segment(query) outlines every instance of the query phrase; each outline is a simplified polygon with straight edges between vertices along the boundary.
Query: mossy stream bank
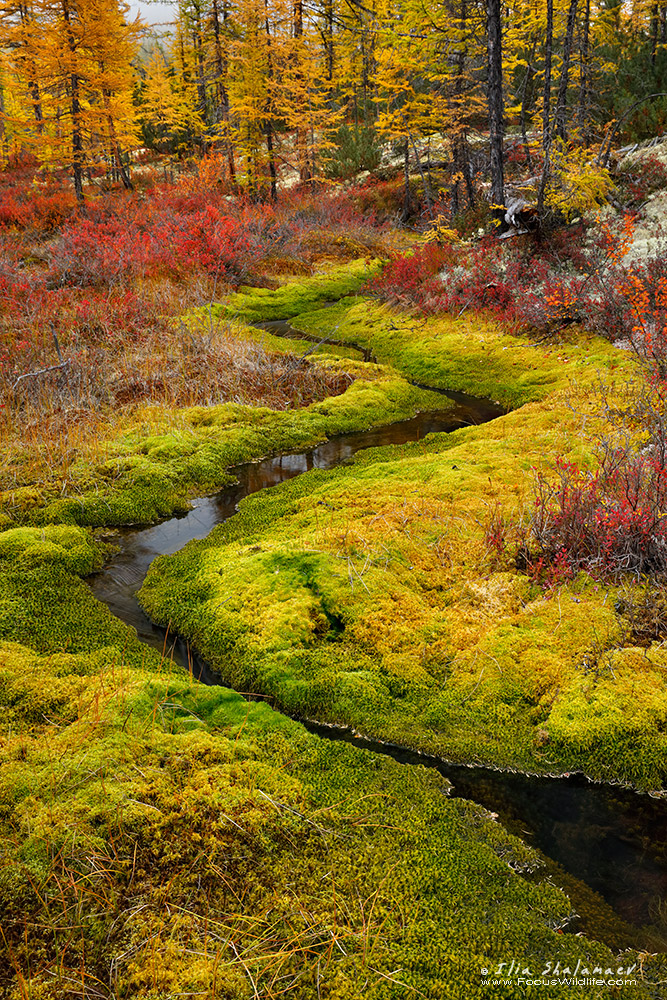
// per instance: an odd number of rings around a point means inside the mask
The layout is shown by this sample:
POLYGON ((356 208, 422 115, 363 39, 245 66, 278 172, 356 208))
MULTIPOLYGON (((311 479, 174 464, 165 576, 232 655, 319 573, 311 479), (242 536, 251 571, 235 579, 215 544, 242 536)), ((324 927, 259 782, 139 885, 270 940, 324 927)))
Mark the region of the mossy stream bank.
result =
MULTIPOLYGON (((601 340, 579 333, 568 343, 539 347, 481 320, 412 320, 362 298, 294 317, 293 326, 369 347, 382 363, 394 364, 405 376, 442 388, 482 393, 516 409, 493 422, 398 447, 372 450, 328 474, 316 471, 243 502, 239 513, 202 541, 153 564, 140 597, 153 620, 174 626, 236 689, 260 691, 289 712, 357 728, 368 735, 454 760, 541 772, 580 770, 596 779, 629 783, 644 789, 662 788, 667 770, 667 652, 657 643, 645 650, 622 640, 623 628, 615 609, 620 593, 583 575, 548 593, 515 568, 510 545, 498 556, 489 546, 486 532, 494 511, 508 527, 530 502, 534 468, 548 469, 556 455, 592 465, 592 442, 597 423, 595 391, 600 371, 619 382, 630 373, 630 360, 601 340), (343 626, 332 633, 327 624, 332 613, 343 626)), ((285 289, 275 303, 281 315, 292 315, 285 289)), ((259 299, 266 317, 273 293, 263 292, 259 299)), ((247 293, 247 316, 256 318, 255 298, 247 293)), ((243 296, 237 295, 233 308, 243 316, 243 296)))
MULTIPOLYGON (((556 864, 547 863, 556 883, 567 889, 580 917, 575 926, 618 946, 639 939, 630 926, 623 926, 623 918, 636 928, 653 922, 661 899, 667 894, 667 803, 573 778, 545 779, 478 768, 461 768, 387 744, 361 738, 357 731, 305 722, 308 729, 328 739, 343 739, 409 765, 428 764, 454 784, 454 793, 477 802, 500 814, 503 823, 538 847, 556 864), (595 890, 614 907, 616 915, 595 899, 595 890)), ((89 579, 94 594, 120 618, 136 628, 141 639, 176 655, 182 665, 208 684, 221 683, 218 675, 180 640, 154 624, 142 614, 135 596, 152 560, 160 554, 176 551, 196 537, 205 537, 216 525, 233 516, 241 498, 317 468, 332 468, 362 447, 385 445, 418 437, 425 431, 451 430, 463 414, 446 411, 444 417, 425 415, 383 429, 337 438, 305 454, 283 456, 232 470, 239 482, 214 497, 200 500, 186 517, 172 519, 154 528, 124 532, 118 539, 122 551, 103 571, 89 579)), ((487 416, 492 410, 483 402, 477 409, 467 406, 468 420, 487 416)), ((341 631, 344 624, 331 615, 329 622, 331 632, 341 631)), ((652 940, 660 941, 660 930, 645 931, 652 940)))
MULTIPOLYGON (((323 741, 265 704, 247 702, 229 689, 203 687, 147 645, 96 600, 81 579, 102 565, 110 549, 86 527, 155 520, 186 507, 188 496, 223 485, 229 466, 277 451, 302 449, 333 433, 401 419, 426 405, 418 390, 386 367, 380 379, 360 379, 345 395, 299 412, 280 414, 231 406, 146 416, 115 442, 97 467, 78 467, 62 500, 63 484, 36 485, 2 496, 6 530, 0 532, 0 687, 3 709, 0 751, 0 919, 3 931, 0 978, 5 997, 59 1000, 86 985, 107 996, 161 1000, 190 991, 208 997, 249 1000, 282 992, 304 999, 525 997, 525 985, 484 985, 482 971, 516 959, 535 976, 557 967, 608 979, 632 965, 637 984, 535 985, 529 995, 539 997, 659 997, 667 974, 663 957, 613 952, 598 942, 566 933, 573 909, 531 850, 479 806, 449 797, 447 781, 433 770, 407 767, 351 746, 323 741)), ((487 426, 488 472, 473 454, 483 427, 365 457, 333 474, 312 472, 250 501, 224 526, 253 527, 250 545, 243 532, 225 538, 220 566, 193 544, 182 557, 184 577, 173 574, 179 631, 203 641, 201 606, 214 613, 208 574, 249 599, 235 633, 225 623, 221 664, 245 671, 246 636, 280 637, 266 658, 271 674, 279 666, 289 698, 317 682, 339 696, 339 658, 363 650, 366 677, 355 658, 349 705, 379 717, 372 665, 376 657, 394 700, 410 712, 415 665, 439 663, 447 633, 429 635, 418 615, 422 606, 454 607, 451 574, 478 573, 480 544, 458 502, 483 493, 490 473, 517 482, 500 440, 508 437, 509 416, 487 426), (364 620, 364 595, 376 600, 375 574, 387 571, 387 604, 364 620), (463 468, 455 489, 442 481, 454 448, 463 468), (310 655, 322 645, 332 651, 330 674, 310 655), (333 638, 328 609, 343 618, 342 640, 333 638), (358 525, 376 533, 377 557, 358 525), (329 593, 318 582, 330 568, 333 574, 329 593), (426 550, 428 566, 412 557, 426 550), (362 615, 349 610, 360 599, 362 615)), ((506 586, 490 588, 499 601, 484 604, 486 581, 466 621, 469 630, 505 612, 506 586)), ((512 718, 504 691, 489 690, 486 671, 470 699, 473 715, 499 695, 496 729, 512 718)), ((536 446, 559 442, 569 433, 562 407, 542 431, 536 446)), ((470 757, 489 755, 488 730, 482 725, 479 749, 470 741, 470 757)), ((436 384, 475 391, 471 380, 444 377, 436 384)), ((496 743, 506 755, 516 735, 512 722, 496 743)), ((410 742, 417 746, 425 730, 416 715, 410 742)), ((661 759, 656 747, 646 777, 651 784, 661 759)), ((172 572, 161 560, 150 585, 172 572)), ((332 297, 321 284, 314 304, 332 297)), ((410 380, 428 382, 423 373, 405 371, 410 380)), ((489 395, 512 403, 505 388, 489 395)), ((640 945, 654 951, 648 931, 640 945)))

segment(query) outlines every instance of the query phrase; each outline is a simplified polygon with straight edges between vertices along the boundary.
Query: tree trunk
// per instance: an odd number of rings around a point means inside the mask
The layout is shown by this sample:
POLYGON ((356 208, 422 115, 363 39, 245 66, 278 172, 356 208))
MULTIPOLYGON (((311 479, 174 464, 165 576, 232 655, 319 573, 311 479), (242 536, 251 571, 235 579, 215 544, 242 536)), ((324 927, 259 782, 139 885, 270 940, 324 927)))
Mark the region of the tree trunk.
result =
MULTIPOLYGON (((27 55, 22 60, 31 101, 38 134, 42 136, 44 125, 40 87, 38 82, 37 67, 34 60, 27 55)), ((23 32, 28 36, 34 36, 36 30, 34 19, 26 3, 21 5, 19 7, 19 15, 23 32)))
POLYGON ((528 58, 526 70, 522 86, 522 95, 520 117, 520 124, 522 137, 529 171, 532 171, 532 162, 526 127, 528 109, 528 105, 533 95, 533 87, 534 71, 533 62, 535 54, 535 43, 534 41, 528 58))
POLYGON ((487 44, 488 66, 488 97, 490 144, 491 194, 492 207, 498 217, 504 203, 504 171, 503 156, 504 114, 502 68, 502 29, 500 0, 487 0, 487 44))
POLYGON ((543 166, 537 202, 538 217, 541 218, 543 211, 545 193, 550 172, 550 159, 552 138, 551 123, 551 87, 553 36, 553 0, 547 0, 547 15, 545 45, 545 69, 543 93, 543 113, 542 117, 543 133, 542 143, 543 147, 543 166))
POLYGON ((552 65, 553 33, 553 0, 547 0, 547 15, 545 45, 545 67, 543 97, 543 148, 546 154, 550 148, 551 132, 550 122, 551 108, 551 87, 552 65))
POLYGON ((277 199, 277 176, 275 158, 273 146, 273 132, 271 119, 266 119, 265 126, 267 145, 267 150, 269 161, 270 187, 270 194, 271 200, 275 202, 277 199))
MULTIPOLYGON (((197 96, 197 108, 204 126, 208 124, 206 79, 204 65, 204 50, 202 33, 200 4, 193 4, 194 14, 192 28, 192 42, 195 65, 197 96)), ((206 134, 201 135, 199 146, 202 154, 206 153, 208 146, 206 134)))
POLYGON ((430 188, 428 180, 424 172, 422 164, 415 141, 412 135, 409 135, 409 140, 412 146, 415 157, 416 164, 422 181, 427 208, 430 218, 433 219, 434 215, 430 188))
POLYGON ((273 64, 270 28, 268 16, 268 0, 265 0, 265 9, 267 13, 265 19, 265 29, 267 38, 268 72, 269 94, 265 108, 265 129, 270 180, 270 196, 273 201, 277 201, 277 175, 273 143, 273 127, 271 113, 271 94, 273 90, 273 64))
MULTIPOLYGON (((299 126, 296 130, 295 138, 300 182, 305 182, 311 179, 307 149, 307 132, 299 126)), ((301 52, 298 40, 303 37, 303 11, 302 0, 295 0, 293 10, 293 36, 297 43, 294 56, 298 68, 300 62, 301 52)), ((296 79, 299 83, 303 82, 302 73, 297 70, 296 79)))
MULTIPOLYGON (((471 176, 468 146, 465 127, 462 121, 461 111, 465 89, 466 44, 465 37, 462 36, 460 48, 456 56, 456 73, 453 86, 453 95, 455 99, 457 117, 457 121, 452 142, 455 173, 461 172, 465 183, 469 206, 473 206, 475 202, 475 195, 471 176)), ((462 34, 466 30, 467 18, 467 0, 461 0, 459 15, 459 30, 462 34)), ((452 188, 452 217, 459 211, 458 184, 458 180, 452 188)))
MULTIPOLYGON (((72 125, 72 167, 74 188, 77 201, 81 206, 84 202, 83 183, 84 153, 81 116, 82 112, 80 92, 80 80, 73 61, 73 67, 69 77, 70 87, 70 109, 72 125)), ((66 31, 68 47, 73 60, 76 54, 76 40, 72 31, 70 10, 68 4, 68 0, 64 0, 62 7, 64 21, 67 27, 66 31)))
MULTIPOLYGON (((225 147, 227 154, 230 182, 235 183, 235 173, 234 150, 229 134, 229 117, 230 107, 227 87, 228 67, 228 60, 223 51, 221 40, 221 31, 218 4, 219 0, 212 0, 212 21, 214 37, 215 62, 217 75, 216 88, 218 115, 218 121, 225 124, 225 147)), ((228 16, 226 4, 223 8, 223 22, 226 22, 228 16)))
POLYGON ((334 22, 333 0, 325 0, 324 6, 325 26, 325 40, 326 62, 327 79, 330 83, 333 79, 334 55, 333 26, 334 22))
POLYGON ((566 137, 565 115, 567 104, 567 90, 569 79, 569 72, 573 42, 578 0, 571 0, 567 18, 566 35, 564 45, 562 66, 554 117, 554 134, 565 141, 566 137))
POLYGON ((409 143, 406 137, 404 148, 404 182, 403 205, 401 220, 404 224, 407 223, 410 217, 411 207, 410 187, 409 168, 409 143))
POLYGON ((590 100, 590 66, 589 62, 590 48, 590 0, 586 0, 586 4, 581 49, 581 84, 579 114, 579 125, 582 141, 586 144, 588 137, 588 111, 590 100))

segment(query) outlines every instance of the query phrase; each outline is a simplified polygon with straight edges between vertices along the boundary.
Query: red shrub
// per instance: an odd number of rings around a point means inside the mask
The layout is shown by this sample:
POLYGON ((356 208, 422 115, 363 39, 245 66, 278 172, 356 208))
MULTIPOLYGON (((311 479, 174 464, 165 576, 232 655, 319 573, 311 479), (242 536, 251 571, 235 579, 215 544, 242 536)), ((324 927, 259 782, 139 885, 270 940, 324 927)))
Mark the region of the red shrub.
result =
POLYGON ((533 572, 558 564, 562 573, 566 569, 570 574, 582 569, 600 576, 617 576, 622 573, 657 574, 667 571, 667 522, 663 514, 667 500, 667 471, 660 457, 650 454, 637 454, 623 448, 608 449, 597 472, 588 472, 561 458, 556 461, 557 481, 551 484, 543 475, 538 475, 533 524, 533 534, 539 546, 539 559, 533 562, 533 572))
POLYGON ((232 279, 241 275, 250 258, 250 243, 237 221, 228 215, 224 217, 219 208, 209 205, 202 210, 186 215, 166 216, 157 221, 151 233, 154 263, 174 274, 200 270, 214 276, 223 276, 232 279))
POLYGON ((423 311, 433 311, 426 307, 430 297, 440 300, 443 294, 438 275, 452 258, 453 254, 451 248, 431 244, 408 255, 395 256, 378 276, 369 283, 365 290, 371 294, 393 305, 419 308, 423 311))
POLYGON ((233 281, 242 274, 249 261, 250 244, 238 221, 211 205, 200 211, 175 214, 159 204, 150 211, 140 211, 135 205, 110 217, 76 219, 66 225, 52 252, 50 282, 59 285, 115 285, 137 278, 161 274, 182 275, 197 271, 225 277, 233 281))
POLYGON ((618 170, 617 180, 622 200, 628 204, 637 206, 646 200, 650 194, 657 190, 667 188, 667 168, 663 162, 656 157, 652 156, 640 159, 618 170))

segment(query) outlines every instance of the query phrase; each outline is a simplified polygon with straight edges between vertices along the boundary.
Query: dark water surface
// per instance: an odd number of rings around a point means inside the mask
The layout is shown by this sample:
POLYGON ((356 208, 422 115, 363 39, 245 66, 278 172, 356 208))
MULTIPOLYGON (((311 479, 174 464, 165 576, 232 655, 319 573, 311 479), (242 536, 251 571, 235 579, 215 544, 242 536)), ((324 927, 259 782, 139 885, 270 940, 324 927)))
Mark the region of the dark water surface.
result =
MULTIPOLYGON (((436 767, 454 786, 453 795, 471 799, 498 814, 501 822, 553 861, 551 878, 565 887, 582 919, 573 926, 616 946, 667 947, 667 801, 617 787, 591 783, 581 776, 546 778, 450 764, 433 757, 358 736, 349 730, 308 722, 307 728, 326 738, 346 740, 377 753, 388 754, 403 763, 436 767), (578 881, 593 890, 601 899, 583 890, 578 881), (644 927, 637 937, 634 929, 644 927)), ((220 678, 178 638, 171 637, 147 618, 135 598, 152 560, 158 555, 174 553, 191 540, 205 538, 215 526, 235 514, 240 499, 313 469, 331 469, 363 448, 416 441, 431 432, 450 431, 463 424, 480 423, 498 416, 503 410, 495 404, 456 393, 446 393, 457 403, 453 409, 425 413, 380 429, 337 437, 304 453, 279 456, 231 469, 238 482, 213 496, 197 499, 190 513, 147 528, 120 530, 115 538, 121 550, 101 573, 89 579, 92 591, 115 615, 136 628, 140 639, 172 656, 206 683, 221 683, 220 678)))
POLYGON ((549 876, 566 890, 581 918, 572 929, 583 930, 617 948, 634 946, 665 950, 667 946, 667 800, 616 786, 594 783, 578 773, 554 778, 453 764, 432 756, 368 739, 344 728, 308 722, 309 730, 327 738, 349 742, 359 747, 389 755, 401 763, 435 768, 454 785, 452 796, 471 799, 497 814, 505 827, 555 862, 549 876), (563 873, 590 887, 602 900, 580 891, 563 873), (605 912, 608 905, 614 913, 605 912))
POLYGON ((461 393, 443 392, 455 404, 444 410, 423 412, 410 419, 374 429, 335 437, 305 452, 277 456, 229 469, 238 482, 211 496, 196 499, 189 513, 149 527, 120 529, 113 539, 121 550, 103 570, 88 581, 96 597, 108 605, 113 613, 136 628, 140 639, 162 650, 165 643, 164 631, 149 621, 135 599, 150 564, 158 555, 175 553, 191 540, 205 538, 215 526, 232 516, 243 498, 314 469, 331 469, 347 461, 359 450, 386 445, 400 445, 420 440, 430 433, 451 431, 462 426, 483 423, 504 413, 500 405, 461 393))
MULTIPOLYGON (((256 328, 267 332, 273 335, 293 340, 303 340, 317 346, 327 347, 327 345, 340 347, 359 352, 362 361, 369 362, 377 362, 370 350, 354 343, 336 339, 331 336, 320 336, 308 333, 294 328, 288 320, 269 320, 251 324, 256 328)), ((312 350, 305 353, 312 353, 312 350)))

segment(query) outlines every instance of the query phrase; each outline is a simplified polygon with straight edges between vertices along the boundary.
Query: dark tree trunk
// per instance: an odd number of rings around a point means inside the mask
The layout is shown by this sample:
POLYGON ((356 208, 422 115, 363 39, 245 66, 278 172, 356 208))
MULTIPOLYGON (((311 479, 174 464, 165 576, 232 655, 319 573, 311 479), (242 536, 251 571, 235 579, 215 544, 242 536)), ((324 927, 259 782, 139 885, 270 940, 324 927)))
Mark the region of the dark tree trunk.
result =
MULTIPOLYGON (((229 174, 232 185, 235 181, 235 167, 233 146, 228 134, 230 105, 227 87, 228 61, 222 47, 220 18, 218 7, 219 0, 212 0, 212 24, 213 28, 216 74, 216 88, 218 115, 218 121, 224 123, 226 132, 225 139, 225 147, 227 155, 229 174)), ((228 19, 226 4, 223 8, 223 23, 228 19)))
POLYGON ((500 0, 487 0, 487 44, 488 66, 488 96, 490 143, 491 191, 491 199, 496 215, 500 215, 500 210, 504 205, 504 170, 503 159, 504 113, 502 69, 502 29, 500 0))
POLYGON ((533 92, 534 71, 533 62, 535 54, 535 42, 533 42, 532 48, 527 61, 527 65, 522 86, 522 95, 520 117, 520 124, 522 137, 527 161, 528 169, 532 171, 532 162, 526 127, 528 108, 529 104, 532 102, 533 92))
POLYGON ((553 0, 547 0, 547 15, 545 45, 545 66, 543 96, 543 148, 546 154, 550 148, 551 132, 550 118, 551 114, 551 89, 553 34, 553 0))
POLYGON ((325 0, 324 8, 325 22, 325 41, 326 61, 327 79, 330 83, 333 78, 334 56, 333 27, 334 19, 333 4, 333 0, 325 0))
POLYGON ((579 112, 579 125, 582 141, 586 143, 588 138, 588 112, 590 101, 590 66, 589 62, 590 50, 590 0, 586 0, 581 49, 581 86, 579 112))
MULTIPOLYGON (((277 201, 277 175, 273 142, 273 131, 271 97, 268 96, 265 110, 265 132, 267 144, 267 152, 269 165, 270 187, 270 196, 273 201, 277 201)), ((265 21, 265 28, 267 39, 269 95, 273 90, 273 61, 270 28, 268 16, 268 0, 265 0, 265 10, 267 14, 265 21)))
POLYGON ((408 138, 412 146, 417 167, 421 178, 424 191, 424 195, 429 215, 431 219, 434 217, 431 193, 429 181, 425 174, 414 138, 411 134, 408 138))
POLYGON ((267 119, 265 124, 265 128, 267 145, 267 150, 269 161, 270 189, 270 196, 272 201, 277 201, 277 175, 273 143, 273 130, 271 120, 267 119))
POLYGON ((578 0, 571 0, 567 18, 566 35, 564 44, 561 74, 554 116, 554 134, 565 141, 566 137, 566 126, 565 119, 567 103, 567 90, 569 79, 569 74, 578 0))
POLYGON ((551 121, 551 88, 552 66, 553 32, 553 0, 547 0, 547 15, 545 45, 545 69, 543 93, 543 113, 542 117, 543 135, 542 139, 543 149, 543 166, 537 202, 538 218, 542 218, 546 188, 550 172, 550 162, 552 138, 551 121))
MULTIPOLYGON (((455 173, 461 173, 465 182, 469 206, 474 206, 475 198, 470 169, 468 145, 466 136, 465 127, 460 119, 465 91, 466 44, 464 36, 461 40, 461 46, 456 57, 456 75, 454 79, 453 93, 456 107, 458 120, 453 139, 453 154, 455 173)), ((461 0, 459 15, 459 29, 462 33, 466 31, 467 15, 467 0, 461 0)), ((459 210, 459 186, 457 181, 452 188, 452 198, 451 211, 453 217, 459 210)))
MULTIPOLYGON (((26 57, 21 60, 24 68, 38 134, 42 135, 44 126, 41 93, 37 77, 37 68, 33 59, 26 57)), ((27 4, 19 4, 19 15, 23 31, 29 34, 36 31, 33 16, 27 4)))
MULTIPOLYGON (((197 104, 199 113, 204 124, 208 124, 207 107, 207 93, 204 63, 204 50, 201 23, 201 15, 198 3, 195 7, 195 16, 192 34, 192 41, 195 63, 197 94, 197 104)), ((208 147, 208 142, 204 133, 199 143, 202 154, 206 152, 208 147)))
POLYGON ((401 218, 402 223, 407 223, 410 217, 411 211, 410 183, 409 172, 409 143, 406 137, 404 149, 404 179, 403 208, 401 218))
MULTIPOLYGON (((83 183, 84 161, 84 153, 82 129, 82 111, 80 91, 81 80, 74 69, 69 76, 70 92, 70 109, 72 125, 72 167, 74 188, 77 201, 81 206, 84 202, 83 183)), ((76 53, 76 41, 71 26, 71 15, 67 0, 64 0, 62 8, 63 12, 63 19, 67 27, 67 44, 72 56, 76 53)))
MULTIPOLYGON (((300 181, 304 182, 311 179, 311 173, 307 149, 307 137, 304 129, 297 128, 295 137, 300 181)), ((293 10, 293 35, 295 39, 300 39, 303 35, 303 9, 302 0, 295 0, 293 10)), ((298 71, 297 79, 302 81, 302 75, 298 71)), ((300 54, 298 50, 296 54, 296 59, 300 60, 300 54)))

